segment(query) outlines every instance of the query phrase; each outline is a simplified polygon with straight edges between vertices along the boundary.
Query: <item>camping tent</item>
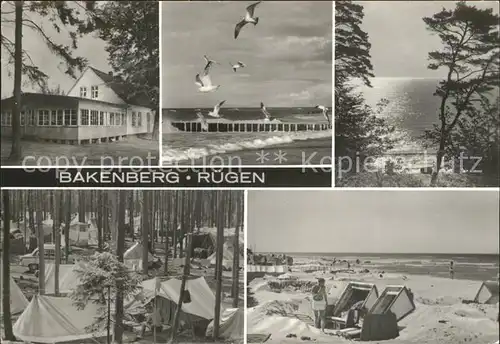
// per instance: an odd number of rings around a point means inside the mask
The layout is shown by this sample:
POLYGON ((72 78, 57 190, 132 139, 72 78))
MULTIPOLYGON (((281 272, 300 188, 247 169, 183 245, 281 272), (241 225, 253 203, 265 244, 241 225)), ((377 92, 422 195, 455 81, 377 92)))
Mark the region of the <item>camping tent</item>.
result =
MULTIPOLYGON (((138 242, 132 246, 125 252, 123 257, 125 265, 132 269, 139 270, 143 269, 142 268, 142 264, 143 246, 138 242)), ((150 262, 154 260, 155 259, 153 255, 148 251, 148 262, 150 262)))
POLYGON ((499 302, 499 281, 484 281, 481 285, 474 299, 475 302, 479 303, 490 304, 494 304, 499 302))
MULTIPOLYGON (((28 304, 28 301, 17 284, 15 282, 11 275, 10 278, 10 308, 11 314, 16 314, 21 312, 25 309, 28 304)), ((4 277, 3 276, 3 267, 2 260, 0 260, 0 276, 4 277)), ((3 283, 0 283, 0 296, 3 296, 3 283)), ((3 313, 3 305, 0 301, 0 317, 3 313)))
MULTIPOLYGON (((224 339, 235 340, 244 339, 244 308, 232 308, 230 309, 226 309, 221 315, 219 329, 219 336, 224 339)), ((206 332, 206 337, 213 337, 213 325, 214 325, 213 321, 208 325, 206 332)))
MULTIPOLYGON (((60 294, 68 294, 74 290, 77 286, 79 282, 78 276, 75 270, 80 265, 76 264, 59 264, 59 290, 60 294)), ((47 294, 55 294, 55 264, 45 264, 45 290, 47 294)))
POLYGON ((415 310, 415 305, 413 301, 413 296, 405 286, 387 286, 380 296, 369 310, 369 314, 384 314, 390 312, 394 313, 396 316, 396 320, 399 321, 411 313, 415 310))
MULTIPOLYGON (((184 312, 198 317, 210 320, 214 318, 215 297, 203 276, 186 280, 185 290, 189 290, 191 302, 187 303, 183 303, 182 310, 184 312)), ((137 309, 153 300, 155 296, 156 279, 153 278, 142 282, 142 293, 143 301, 137 300, 137 297, 130 297, 125 303, 125 307, 132 313, 137 309)), ((180 294, 181 280, 174 278, 160 282, 160 287, 156 294, 159 297, 177 304, 180 294)))
MULTIPOLYGON (((69 228, 69 239, 70 245, 85 247, 91 244, 92 239, 91 238, 91 231, 94 238, 95 236, 95 245, 97 245, 97 230, 95 227, 91 228, 91 223, 84 223, 76 221, 71 221, 69 228)), ((63 233, 61 236, 61 242, 66 242, 63 233)))
POLYGON ((92 333, 88 332, 86 328, 94 323, 95 319, 98 315, 98 306, 90 302, 83 310, 77 310, 70 298, 62 297, 54 297, 39 295, 35 295, 27 307, 13 326, 14 335, 19 339, 26 341, 42 343, 52 343, 82 340, 95 337, 102 337, 106 335, 105 332, 92 333))
MULTIPOLYGON (((206 249, 209 255, 208 260, 211 265, 215 265, 216 260, 216 256, 215 252, 217 239, 217 228, 201 228, 192 234, 192 256, 195 257, 194 250, 200 248, 206 249)), ((223 267, 227 269, 232 269, 232 265, 234 248, 234 244, 235 228, 225 228, 224 231, 223 258, 223 267)), ((244 241, 244 233, 240 230, 238 239, 240 256, 240 268, 243 263, 244 241)))

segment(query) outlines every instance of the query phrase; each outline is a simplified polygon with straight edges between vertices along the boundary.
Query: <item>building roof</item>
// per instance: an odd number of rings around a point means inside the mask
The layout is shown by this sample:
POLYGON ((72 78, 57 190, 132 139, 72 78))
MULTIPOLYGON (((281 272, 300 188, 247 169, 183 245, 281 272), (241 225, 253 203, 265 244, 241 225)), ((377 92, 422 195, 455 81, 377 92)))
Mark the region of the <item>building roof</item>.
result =
POLYGON ((97 69, 93 67, 89 67, 97 74, 97 76, 103 80, 105 84, 109 87, 121 98, 128 104, 142 106, 150 108, 152 105, 146 94, 142 93, 141 94, 137 94, 131 97, 129 95, 132 91, 133 87, 131 85, 127 85, 121 78, 114 76, 110 73, 106 73, 97 69))
MULTIPOLYGON (((26 102, 49 106, 55 106, 70 107, 77 106, 79 101, 86 101, 110 105, 121 108, 125 108, 126 105, 112 103, 93 99, 60 95, 56 95, 37 93, 22 93, 22 102, 28 103, 26 102)), ((1 107, 8 107, 13 106, 15 101, 14 96, 1 100, 1 107)))

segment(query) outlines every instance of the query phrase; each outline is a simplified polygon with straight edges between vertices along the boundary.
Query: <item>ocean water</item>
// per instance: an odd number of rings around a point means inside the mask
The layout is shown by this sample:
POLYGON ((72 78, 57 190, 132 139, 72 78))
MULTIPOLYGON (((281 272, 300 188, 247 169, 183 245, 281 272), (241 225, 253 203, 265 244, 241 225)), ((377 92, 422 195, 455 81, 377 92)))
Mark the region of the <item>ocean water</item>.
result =
MULTIPOLYGON (((255 154, 248 154, 250 152, 276 146, 283 150, 294 150, 293 154, 288 154, 287 165, 300 164, 296 150, 300 144, 302 150, 307 150, 303 144, 306 140, 313 149, 319 149, 323 155, 331 155, 331 143, 332 131, 328 130, 312 132, 282 132, 228 133, 204 132, 200 133, 182 132, 168 124, 173 121, 193 121, 197 120, 196 112, 200 110, 204 114, 213 109, 163 109, 162 157, 164 165, 180 163, 194 162, 198 164, 203 160, 205 165, 217 164, 214 159, 210 159, 211 156, 227 156, 228 153, 232 153, 241 160, 241 164, 248 164, 259 165, 255 154)), ((273 118, 282 123, 292 122, 297 123, 326 123, 326 120, 318 110, 313 108, 298 108, 267 108, 273 118)), ((259 108, 222 108, 220 112, 223 116, 222 121, 253 121, 264 120, 259 108)), ((208 119, 213 122, 218 119, 208 119)))
MULTIPOLYGON (((377 160, 376 164, 382 167, 388 159, 400 161, 406 172, 419 173, 421 167, 431 167, 435 162, 435 154, 438 147, 426 146, 423 137, 425 130, 432 129, 433 125, 439 123, 438 112, 440 104, 440 97, 433 96, 440 79, 426 78, 394 78, 378 77, 372 79, 372 88, 353 82, 363 94, 368 105, 375 108, 377 103, 383 98, 387 99, 389 102, 380 115, 386 118, 388 122, 397 128, 393 136, 397 141, 394 148, 383 157, 377 160)), ((498 90, 491 94, 491 100, 498 94, 498 90)))
MULTIPOLYGON (((326 264, 330 264, 334 257, 337 261, 342 260, 348 260, 352 263, 359 259, 362 266, 370 270, 407 274, 430 275, 436 277, 449 277, 449 269, 450 261, 454 261, 455 278, 480 281, 487 280, 496 280, 499 272, 499 262, 500 256, 497 254, 425 254, 427 253, 407 254, 349 253, 289 253, 294 259, 294 264, 309 261, 321 261, 326 264)), ((336 265, 339 269, 342 265, 338 263, 336 265)), ((356 264, 351 266, 356 268, 356 264)))

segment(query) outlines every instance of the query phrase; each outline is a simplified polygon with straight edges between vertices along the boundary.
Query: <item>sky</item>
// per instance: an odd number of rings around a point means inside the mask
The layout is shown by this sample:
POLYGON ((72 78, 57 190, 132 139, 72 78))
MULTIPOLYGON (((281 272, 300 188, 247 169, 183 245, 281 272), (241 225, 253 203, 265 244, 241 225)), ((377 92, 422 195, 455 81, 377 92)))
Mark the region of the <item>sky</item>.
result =
POLYGON ((285 2, 263 2, 255 8, 255 16, 260 17, 257 26, 247 25, 241 31, 238 39, 234 39, 235 26, 245 14, 247 6, 253 3, 245 1, 221 2, 211 1, 207 2, 164 2, 162 8, 162 108, 195 107, 213 107, 218 101, 227 100, 225 106, 256 107, 263 101, 268 107, 291 106, 313 106, 321 104, 331 107, 332 87, 332 3, 323 1, 285 2), (222 64, 214 67, 211 73, 212 83, 221 85, 220 89, 212 93, 199 93, 195 84, 195 76, 203 71, 205 54, 222 64), (228 63, 244 62, 248 66, 234 73, 228 63))
MULTIPOLYGON (((375 77, 441 78, 443 71, 434 71, 427 69, 428 61, 428 52, 440 49, 442 45, 438 36, 431 35, 422 19, 424 17, 429 17, 445 8, 450 9, 455 8, 455 2, 445 1, 362 1, 357 3, 363 5, 365 15, 362 26, 369 36, 369 40, 372 45, 371 49, 372 63, 374 67, 375 77)), ((475 6, 482 9, 493 8, 497 14, 499 10, 498 2, 486 1, 475 1, 475 6)))
POLYGON ((247 225, 248 247, 258 252, 357 253, 485 253, 498 254, 499 232, 498 206, 499 202, 499 191, 447 191, 443 190, 429 191, 369 191, 365 190, 349 191, 336 190, 332 191, 276 191, 248 191, 248 220, 247 225))
MULTIPOLYGON (((23 33, 22 48, 26 51, 33 61, 36 66, 42 71, 49 76, 48 83, 51 88, 57 87, 59 85, 64 92, 68 92, 76 80, 64 73, 66 69, 65 64, 48 49, 46 44, 38 33, 27 27, 23 27, 23 33)), ((74 56, 78 56, 87 58, 90 65, 105 72, 111 71, 111 68, 107 61, 109 55, 105 50, 105 42, 102 40, 92 35, 88 35, 78 40, 78 48, 74 52, 74 56)), ((25 12, 24 16, 31 19, 36 23, 42 26, 49 37, 59 44, 63 44, 70 45, 71 40, 66 30, 62 28, 61 33, 57 33, 48 19, 43 18, 36 14, 25 12)), ((2 59, 1 66, 2 70, 1 81, 1 97, 5 98, 13 95, 14 71, 13 64, 8 64, 8 59, 2 48, 2 59), (11 75, 7 72, 10 71, 11 75)), ((3 19, 13 19, 15 14, 6 14, 2 13, 2 21, 1 28, 2 34, 14 42, 14 23, 5 23, 3 19)), ((23 92, 39 92, 38 86, 29 84, 27 78, 23 76, 23 92)), ((2 2, 2 12, 9 12, 13 11, 13 6, 7 3, 2 2)), ((80 76, 78 71, 76 77, 80 76)))

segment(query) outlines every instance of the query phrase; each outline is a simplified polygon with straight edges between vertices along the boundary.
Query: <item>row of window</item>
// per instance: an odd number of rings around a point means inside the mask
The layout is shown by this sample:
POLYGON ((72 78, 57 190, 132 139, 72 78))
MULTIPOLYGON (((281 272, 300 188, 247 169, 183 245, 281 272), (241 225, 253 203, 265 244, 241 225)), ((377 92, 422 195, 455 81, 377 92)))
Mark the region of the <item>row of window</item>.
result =
MULTIPOLYGON (((99 95, 99 91, 98 86, 91 86, 90 93, 91 99, 97 99, 99 95)), ((80 86, 80 97, 83 98, 87 98, 87 87, 82 86, 81 88, 80 86)))
MULTIPOLYGON (((57 110, 32 110, 22 111, 20 125, 25 126, 78 126, 77 109, 59 109, 57 110)), ((85 109, 80 109, 80 116, 81 118, 80 125, 101 126, 123 126, 127 125, 127 117, 125 112, 109 112, 85 109)), ((142 112, 132 112, 132 127, 142 127, 142 112)), ((12 126, 12 112, 1 113, 1 126, 12 126)), ((149 125, 150 119, 150 113, 147 113, 147 120, 149 125)))

